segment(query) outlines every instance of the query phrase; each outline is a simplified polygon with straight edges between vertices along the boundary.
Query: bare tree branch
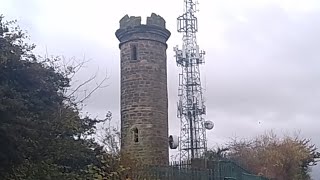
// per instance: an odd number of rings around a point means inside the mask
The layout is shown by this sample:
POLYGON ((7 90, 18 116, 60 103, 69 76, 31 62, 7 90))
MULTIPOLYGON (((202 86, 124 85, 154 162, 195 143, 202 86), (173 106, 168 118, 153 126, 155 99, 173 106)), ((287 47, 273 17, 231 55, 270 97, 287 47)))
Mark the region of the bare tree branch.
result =
POLYGON ((72 96, 77 92, 78 92, 79 89, 85 85, 86 85, 92 81, 97 77, 97 74, 95 74, 95 75, 91 77, 79 85, 68 95, 67 96, 67 97, 71 97, 72 96))
POLYGON ((95 87, 96 88, 94 88, 79 101, 76 103, 82 103, 89 98, 90 98, 93 93, 97 91, 96 90, 103 88, 108 87, 108 85, 103 86, 104 83, 106 83, 104 82, 110 78, 107 76, 107 72, 106 74, 103 80, 101 80, 98 84, 97 82, 95 87))

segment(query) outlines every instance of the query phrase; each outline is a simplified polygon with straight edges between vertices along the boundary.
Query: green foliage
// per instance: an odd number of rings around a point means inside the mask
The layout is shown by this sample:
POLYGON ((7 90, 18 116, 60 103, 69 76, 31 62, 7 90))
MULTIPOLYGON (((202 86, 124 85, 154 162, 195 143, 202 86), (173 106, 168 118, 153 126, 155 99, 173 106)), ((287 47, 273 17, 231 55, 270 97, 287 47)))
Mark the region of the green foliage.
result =
POLYGON ((96 132, 95 128, 96 124, 104 121, 80 116, 80 111, 74 97, 65 95, 69 88, 72 75, 75 71, 74 67, 61 68, 56 63, 60 58, 37 58, 32 52, 35 46, 26 44, 24 39, 29 38, 15 25, 15 21, 3 22, 3 18, 1 15, 0 20, 0 128, 0 179, 31 180, 39 179, 43 180, 50 179, 105 179, 119 173, 123 170, 118 163, 118 158, 113 156, 102 150, 103 148, 95 142, 92 136, 96 132))
POLYGON ((127 170, 127 168, 125 168, 121 165, 120 164, 120 157, 117 155, 103 153, 100 155, 96 157, 99 158, 100 162, 99 166, 90 165, 88 166, 88 170, 86 171, 88 175, 87 176, 88 179, 99 179, 103 180, 114 179, 121 179, 121 178, 127 170))
POLYGON ((280 180, 284 180, 288 179, 295 180, 306 180, 310 179, 310 167, 316 164, 320 157, 320 154, 314 144, 313 145, 309 139, 300 138, 298 135, 294 136, 286 136, 283 138, 279 138, 272 132, 257 137, 251 140, 234 140, 229 146, 230 151, 225 155, 229 158, 239 163, 255 174, 263 175, 269 178, 276 178, 280 180))

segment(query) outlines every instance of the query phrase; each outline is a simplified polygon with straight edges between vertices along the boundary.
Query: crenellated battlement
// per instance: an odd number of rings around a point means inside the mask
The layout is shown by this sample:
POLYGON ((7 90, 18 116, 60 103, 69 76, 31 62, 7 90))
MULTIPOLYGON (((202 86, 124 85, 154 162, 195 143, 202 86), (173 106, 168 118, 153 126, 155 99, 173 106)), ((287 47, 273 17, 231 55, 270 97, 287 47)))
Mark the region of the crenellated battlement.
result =
MULTIPOLYGON (((120 29, 125 29, 129 27, 133 27, 142 25, 141 22, 141 16, 131 16, 125 15, 120 21, 120 29)), ((165 25, 166 22, 165 21, 161 16, 154 13, 152 13, 151 16, 147 17, 147 20, 146 25, 157 26, 162 28, 166 28, 165 25)))
POLYGON ((147 23, 145 24, 149 25, 153 25, 158 26, 163 28, 167 28, 165 26, 166 22, 165 21, 161 16, 154 13, 152 13, 150 17, 147 17, 147 23))
POLYGON ((130 41, 139 40, 147 40, 156 41, 165 44, 171 34, 169 30, 167 30, 165 26, 166 23, 164 19, 160 16, 152 12, 151 16, 147 17, 147 20, 145 24, 141 24, 141 17, 139 16, 130 16, 126 15, 119 21, 120 23, 120 27, 116 32, 115 34, 118 39, 120 42, 119 47, 121 47, 121 45, 130 41))
POLYGON ((120 21, 120 29, 124 29, 128 27, 133 27, 141 25, 141 17, 139 16, 135 17, 137 16, 130 16, 130 17, 127 15, 125 15, 120 21))

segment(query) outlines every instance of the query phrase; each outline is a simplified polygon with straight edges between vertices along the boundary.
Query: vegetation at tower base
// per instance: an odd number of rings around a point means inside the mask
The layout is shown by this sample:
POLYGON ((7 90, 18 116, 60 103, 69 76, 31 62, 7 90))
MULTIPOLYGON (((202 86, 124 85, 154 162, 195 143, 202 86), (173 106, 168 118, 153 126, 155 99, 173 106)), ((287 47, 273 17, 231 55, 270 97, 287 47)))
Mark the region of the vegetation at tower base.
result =
POLYGON ((236 139, 230 142, 227 148, 218 148, 218 150, 212 150, 208 152, 206 156, 210 159, 228 158, 234 161, 251 172, 257 174, 265 176, 271 179, 275 178, 279 180, 306 180, 310 179, 310 167, 316 164, 320 159, 320 154, 317 150, 316 146, 308 139, 304 139, 297 135, 291 136, 285 136, 282 138, 277 137, 273 132, 269 132, 250 140, 238 140, 236 139))
POLYGON ((57 180, 78 179, 107 179, 113 176, 118 176, 123 169, 118 162, 118 154, 111 154, 105 151, 102 146, 96 143, 92 137, 96 130, 95 125, 104 121, 80 115, 79 104, 76 103, 75 97, 66 94, 70 87, 71 76, 74 74, 74 67, 63 68, 58 63, 60 58, 37 58, 32 52, 34 45, 28 45, 25 41, 27 37, 16 25, 14 21, 4 23, 2 15, 0 21, 0 138, 0 179, 24 180, 49 179, 57 180))

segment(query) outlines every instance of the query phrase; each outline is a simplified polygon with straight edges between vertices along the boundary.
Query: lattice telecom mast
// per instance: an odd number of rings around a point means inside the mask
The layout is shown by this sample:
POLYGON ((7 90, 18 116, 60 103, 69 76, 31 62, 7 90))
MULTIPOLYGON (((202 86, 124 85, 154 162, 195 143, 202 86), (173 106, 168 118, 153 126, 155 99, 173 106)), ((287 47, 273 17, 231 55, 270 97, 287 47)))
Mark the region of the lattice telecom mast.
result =
POLYGON ((183 33, 183 41, 182 50, 178 49, 178 46, 174 48, 177 65, 182 68, 182 72, 179 76, 179 85, 178 94, 179 98, 178 107, 178 112, 177 116, 181 121, 181 125, 179 143, 180 161, 189 160, 196 158, 200 158, 206 150, 206 129, 212 129, 214 124, 210 121, 205 121, 203 117, 206 113, 206 107, 205 107, 202 95, 202 90, 200 78, 200 72, 199 65, 204 63, 204 58, 205 52, 199 49, 196 39, 196 33, 198 30, 197 18, 195 17, 197 1, 195 0, 184 0, 184 15, 177 17, 178 26, 177 28, 178 32, 183 33))

